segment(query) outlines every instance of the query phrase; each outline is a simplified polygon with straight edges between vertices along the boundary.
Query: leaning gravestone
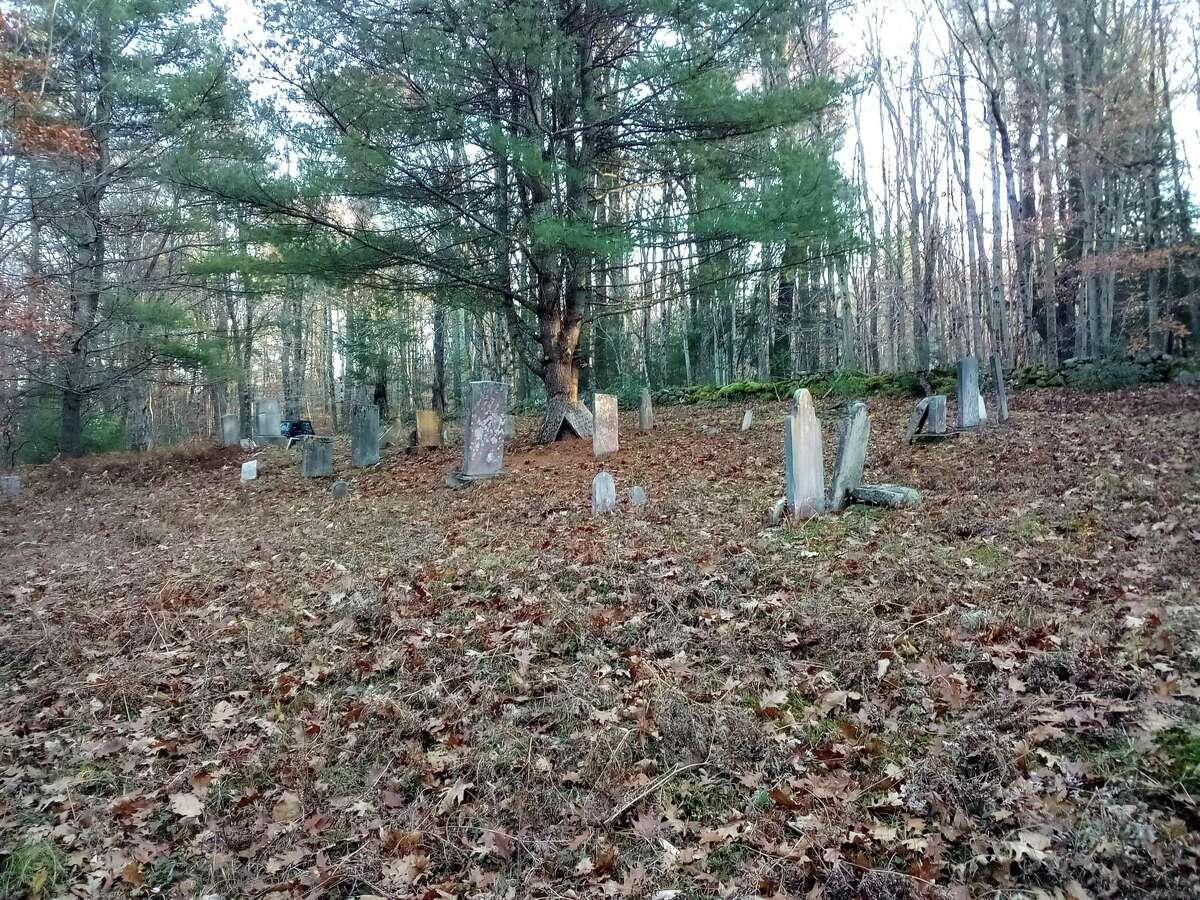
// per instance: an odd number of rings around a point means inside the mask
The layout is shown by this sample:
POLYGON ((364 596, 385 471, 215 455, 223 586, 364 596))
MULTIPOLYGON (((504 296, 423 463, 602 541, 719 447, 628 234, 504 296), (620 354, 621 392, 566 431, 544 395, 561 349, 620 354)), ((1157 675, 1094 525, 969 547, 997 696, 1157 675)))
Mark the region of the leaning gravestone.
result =
POLYGON ((841 424, 834 476, 831 505, 834 511, 841 511, 848 501, 850 492, 862 483, 870 426, 866 404, 856 400, 850 406, 848 414, 841 424))
POLYGON ((905 443, 911 443, 916 434, 920 432, 926 423, 929 412, 929 397, 918 400, 908 421, 905 431, 905 443))
POLYGON ((615 452, 619 449, 618 432, 618 405, 616 396, 597 393, 593 401, 593 451, 595 457, 601 457, 615 452))
POLYGON ((250 460, 242 464, 241 469, 241 481, 244 482, 257 479, 258 475, 258 460, 250 460))
POLYGON ((614 511, 617 503, 615 482, 612 475, 606 471, 601 471, 594 477, 592 485, 592 511, 594 515, 606 514, 614 511))
POLYGON ((280 405, 278 400, 271 398, 264 398, 257 401, 255 407, 255 440, 261 443, 279 443, 283 440, 281 432, 280 405))
POLYGON ((442 446, 442 418, 440 412, 432 410, 416 410, 417 445, 422 448, 438 448, 442 446))
POLYGON ((221 416, 223 446, 227 447, 232 446, 237 446, 240 442, 241 438, 240 425, 240 417, 238 413, 227 413, 221 416))
POLYGON ((21 475, 11 474, 9 475, 0 476, 0 495, 7 499, 16 499, 21 495, 23 486, 21 475))
POLYGON ((749 430, 753 421, 753 409, 747 409, 744 413, 741 424, 740 429, 741 432, 745 432, 749 430))
POLYGON ((786 417, 784 430, 785 492, 786 507, 792 517, 813 516, 825 511, 823 450, 820 425, 809 391, 801 388, 796 392, 794 413, 786 417))
POLYGON ((960 429, 964 430, 977 427, 981 422, 981 411, 983 400, 979 388, 977 360, 972 356, 967 356, 959 360, 957 367, 957 397, 960 429))
POLYGON ((654 416, 652 400, 650 392, 648 388, 642 390, 639 412, 639 431, 646 433, 650 432, 653 428, 654 424, 654 416))
POLYGON ((959 432, 947 432, 946 417, 946 395, 932 395, 924 400, 927 404, 927 413, 923 421, 923 425, 908 439, 913 443, 934 443, 957 437, 959 432))
POLYGON ((333 472, 333 439, 328 437, 307 436, 301 440, 301 475, 306 478, 331 476, 333 472))
POLYGON ((477 381, 469 384, 469 403, 464 433, 462 478, 470 480, 497 476, 502 472, 505 444, 508 386, 502 382, 477 381))
POLYGON ((379 409, 372 401, 361 400, 352 407, 350 424, 351 438, 351 464, 356 467, 365 467, 377 464, 380 459, 380 432, 379 409))
POLYGON ((991 359, 992 374, 995 384, 997 404, 997 423, 1005 423, 1009 417, 1009 412, 1003 364, 999 354, 993 353, 991 359))

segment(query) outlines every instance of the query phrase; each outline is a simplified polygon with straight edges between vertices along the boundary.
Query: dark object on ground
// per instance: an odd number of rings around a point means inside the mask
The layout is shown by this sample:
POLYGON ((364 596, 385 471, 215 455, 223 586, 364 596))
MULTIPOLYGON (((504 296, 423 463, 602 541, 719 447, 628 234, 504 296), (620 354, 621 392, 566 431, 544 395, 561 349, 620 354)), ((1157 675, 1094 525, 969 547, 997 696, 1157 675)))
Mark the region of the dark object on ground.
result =
POLYGON ((280 425, 280 435, 289 439, 315 435, 311 420, 297 419, 299 420, 283 420, 280 425))

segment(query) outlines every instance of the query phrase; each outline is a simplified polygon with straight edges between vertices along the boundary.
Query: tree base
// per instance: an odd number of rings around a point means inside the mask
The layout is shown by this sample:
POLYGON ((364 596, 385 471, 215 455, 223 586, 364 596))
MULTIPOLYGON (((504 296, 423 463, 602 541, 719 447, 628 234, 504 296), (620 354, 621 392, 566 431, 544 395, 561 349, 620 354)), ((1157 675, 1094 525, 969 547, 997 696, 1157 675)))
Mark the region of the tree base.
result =
POLYGON ((593 432, 593 420, 590 411, 579 401, 572 403, 561 397, 548 400, 544 418, 535 437, 535 443, 548 444, 567 437, 590 438, 593 432))

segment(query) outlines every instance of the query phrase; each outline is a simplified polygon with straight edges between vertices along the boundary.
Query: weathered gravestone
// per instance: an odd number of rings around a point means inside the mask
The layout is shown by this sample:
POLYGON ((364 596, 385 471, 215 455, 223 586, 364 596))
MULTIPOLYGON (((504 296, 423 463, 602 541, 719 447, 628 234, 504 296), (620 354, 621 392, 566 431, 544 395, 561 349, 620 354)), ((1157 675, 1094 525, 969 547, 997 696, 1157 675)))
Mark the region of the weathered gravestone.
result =
POLYGON ((929 397, 918 400, 908 421, 905 431, 905 443, 911 443, 916 434, 921 431, 927 421, 929 412, 929 397))
POLYGON ((992 375, 995 385, 997 404, 997 423, 1005 423, 1009 417, 1009 412, 1007 394, 1002 360, 999 354, 992 353, 991 360, 992 375))
POLYGON ((0 495, 7 499, 16 499, 21 495, 23 487, 23 483, 21 475, 11 474, 9 475, 0 476, 0 495))
POLYGON ((344 497, 348 494, 349 488, 348 482, 339 479, 333 482, 331 486, 331 493, 334 498, 340 498, 344 497))
POLYGON ((241 481, 244 482, 257 479, 258 475, 258 460, 250 460, 242 464, 241 469, 241 481))
POLYGON ((652 400, 649 389, 642 389, 639 413, 639 430, 644 433, 650 432, 654 426, 654 416, 652 400))
POLYGON ((977 427, 982 422, 981 411, 983 400, 979 388, 978 364, 973 355, 961 358, 957 365, 957 391, 959 427, 964 430, 977 427))
POLYGON ((740 429, 741 432, 745 432, 749 430, 753 421, 753 409, 747 409, 744 413, 741 424, 740 429))
POLYGON ((352 406, 350 426, 351 438, 351 464, 356 467, 367 467, 377 464, 380 459, 380 429, 379 408, 374 402, 367 400, 360 400, 352 406))
POLYGON ((306 478, 331 476, 333 472, 333 438, 325 437, 308 436, 301 440, 301 475, 306 478))
POLYGON ((271 398, 260 398, 255 405, 255 440, 261 443, 281 443, 283 439, 281 431, 280 405, 278 400, 271 398))
POLYGON ((925 399, 927 410, 922 426, 910 438, 911 443, 934 443, 957 437, 959 432, 947 432, 946 415, 946 395, 932 395, 925 399))
POLYGON ((854 501, 865 504, 891 508, 916 507, 920 505, 920 495, 917 490, 909 486, 894 484, 860 484, 849 493, 854 501))
POLYGON ((594 477, 592 485, 592 511, 594 515, 606 514, 615 511, 617 501, 615 482, 612 475, 606 471, 601 471, 594 477))
POLYGON ((629 500, 632 506, 640 508, 646 506, 648 502, 648 497, 644 488, 639 485, 634 485, 629 492, 629 500))
POLYGON ((508 387, 503 382, 477 381, 469 384, 469 403, 464 435, 462 477, 468 480, 498 476, 502 471, 505 445, 508 387))
POLYGON ((842 511, 848 501, 850 492, 862 483, 870 426, 866 405, 859 400, 850 404, 848 415, 840 426, 839 443, 835 465, 831 504, 833 510, 842 511))
POLYGON ((442 418, 440 412, 432 410, 416 410, 417 446, 424 448, 438 448, 442 446, 442 418))
POLYGON ((598 393, 594 396, 593 407, 593 451, 595 457, 601 457, 615 452, 619 449, 618 430, 618 405, 616 396, 598 393))
POLYGON ((800 389, 795 393, 794 412, 785 418, 784 435, 785 481, 785 498, 787 511, 792 517, 811 516, 823 513, 825 509, 823 449, 820 424, 808 389, 800 389))
POLYGON ((227 413, 221 416, 222 432, 222 440, 224 446, 238 446, 241 439, 241 435, 240 416, 236 413, 227 413))

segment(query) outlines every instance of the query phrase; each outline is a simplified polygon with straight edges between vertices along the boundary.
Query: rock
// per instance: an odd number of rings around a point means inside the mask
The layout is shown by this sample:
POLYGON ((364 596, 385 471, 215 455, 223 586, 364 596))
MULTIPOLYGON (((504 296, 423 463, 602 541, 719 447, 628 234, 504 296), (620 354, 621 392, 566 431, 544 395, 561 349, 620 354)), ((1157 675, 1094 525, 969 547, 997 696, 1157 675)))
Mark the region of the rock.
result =
POLYGON ((1200 374, 1194 371, 1186 369, 1181 369, 1175 373, 1171 380, 1174 384, 1187 386, 1191 386, 1200 383, 1200 374))
POLYGON ((639 410, 639 430, 644 433, 648 433, 653 429, 654 423, 654 416, 652 398, 648 388, 644 388, 641 394, 641 398, 639 410))
POLYGON ((615 452, 619 449, 618 428, 618 405, 616 396, 596 393, 593 400, 593 452, 595 457, 599 458, 615 452))
POLYGON ((503 467, 507 421, 508 387, 506 383, 489 381, 476 381, 469 384, 469 402, 464 435, 462 477, 468 479, 491 478, 501 474, 503 467))
POLYGON ((978 363, 972 355, 959 359, 958 370, 957 397, 960 429, 968 429, 976 427, 981 423, 980 410, 983 402, 978 383, 978 363))
POLYGON ((823 449, 820 424, 809 391, 802 388, 795 393, 794 413, 784 418, 785 497, 788 514, 794 517, 819 515, 825 511, 823 449))
POLYGON ((629 500, 631 505, 635 507, 643 507, 647 505, 648 501, 648 497, 644 488, 639 485, 634 485, 629 492, 629 500))
POLYGON ((921 431, 927 420, 929 412, 929 397, 918 400, 905 428, 905 443, 912 443, 914 436, 921 431))
POLYGON ((959 622, 962 628, 969 632, 977 632, 981 631, 992 622, 993 616, 990 610, 983 608, 976 608, 967 610, 960 614, 959 622))
POLYGON ((754 414, 752 409, 747 409, 744 413, 741 424, 740 429, 741 432, 745 432, 749 430, 753 421, 754 414))
POLYGON ((7 499, 16 499, 22 494, 23 488, 23 481, 21 476, 16 474, 11 474, 0 476, 0 495, 7 499))
POLYGON ((436 410, 416 410, 416 416, 417 446, 424 448, 439 448, 443 445, 442 432, 442 415, 436 410))
POLYGON ((350 424, 351 440, 351 464, 356 467, 366 467, 378 464, 380 457, 380 431, 379 408, 373 401, 365 398, 357 401, 352 407, 350 424))
POLYGON ((787 502, 786 498, 780 498, 773 503, 768 512, 768 523, 772 526, 777 526, 783 524, 787 509, 787 502))
POLYGON ((241 440, 240 431, 240 416, 236 413, 227 413, 221 416, 223 445, 229 447, 238 446, 241 440))
POLYGON ((334 481, 331 486, 331 493, 334 498, 343 498, 349 493, 349 484, 344 480, 339 479, 334 481))
MULTIPOLYGON (((997 423, 1005 423, 1009 417, 1008 401, 1003 364, 999 354, 993 353, 991 357, 992 374, 996 392, 997 410, 997 423)), ((986 419, 986 412, 982 415, 986 419)))
POLYGON ((594 515, 598 515, 611 513, 616 509, 617 499, 615 482, 612 475, 606 471, 601 471, 594 477, 592 485, 592 511, 594 515))
POLYGON ((916 489, 906 486, 894 484, 860 484, 849 492, 850 497, 856 502, 876 506, 892 508, 918 507, 921 502, 920 494, 916 489))
POLYGON ((848 501, 849 493, 861 484, 865 462, 870 429, 869 417, 866 405, 860 401, 854 401, 850 406, 849 411, 840 428, 838 453, 835 464, 831 506, 834 511, 841 511, 848 501))
POLYGON ((243 463, 241 467, 241 481, 244 482, 257 479, 258 475, 258 460, 254 459, 243 463))
POLYGON ((301 475, 306 478, 331 476, 333 472, 333 439, 328 437, 322 437, 308 436, 301 441, 301 475))
POLYGON ((257 449, 257 445, 253 440, 246 438, 239 440, 239 445, 242 450, 247 452, 251 452, 257 449))

